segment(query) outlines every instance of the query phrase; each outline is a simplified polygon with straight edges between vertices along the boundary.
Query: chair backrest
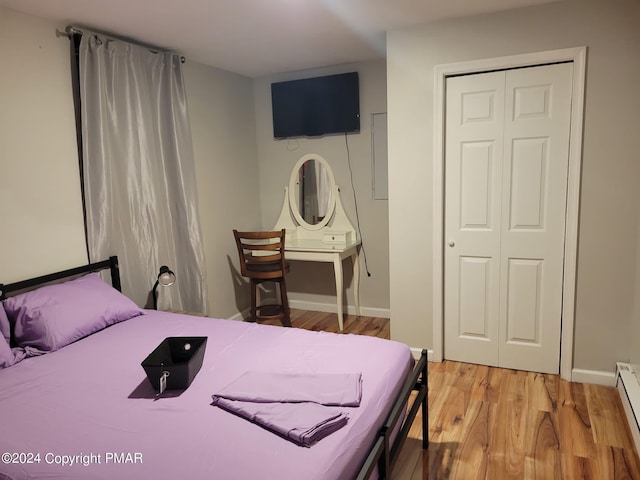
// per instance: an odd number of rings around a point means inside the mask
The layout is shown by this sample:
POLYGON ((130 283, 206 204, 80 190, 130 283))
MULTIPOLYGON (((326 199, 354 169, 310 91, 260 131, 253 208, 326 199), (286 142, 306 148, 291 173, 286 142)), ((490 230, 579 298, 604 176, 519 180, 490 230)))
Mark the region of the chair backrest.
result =
POLYGON ((284 277, 286 271, 285 254, 285 229, 278 231, 242 232, 233 230, 240 261, 241 275, 245 277, 257 279, 272 279, 284 277))

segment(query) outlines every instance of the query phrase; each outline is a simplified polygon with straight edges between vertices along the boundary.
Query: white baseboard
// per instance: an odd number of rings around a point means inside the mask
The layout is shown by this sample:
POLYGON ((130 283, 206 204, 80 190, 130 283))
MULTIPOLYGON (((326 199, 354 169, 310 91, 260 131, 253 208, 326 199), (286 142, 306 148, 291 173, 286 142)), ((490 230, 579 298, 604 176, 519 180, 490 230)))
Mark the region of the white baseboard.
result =
MULTIPOLYGON (((316 302, 309 302, 290 300, 289 303, 290 308, 313 311, 333 313, 337 313, 337 309, 336 304, 328 304, 316 302)), ((390 318, 390 310, 386 309, 369 307, 360 307, 360 313, 362 316, 366 316, 382 318, 390 318)), ((249 317, 250 313, 250 309, 248 308, 243 311, 235 314, 229 318, 233 320, 242 320, 249 317)), ((355 307, 348 305, 345 314, 354 315, 356 314, 355 307)))
MULTIPOLYGON (((337 313, 337 307, 335 303, 328 304, 326 303, 302 301, 289 299, 289 304, 290 308, 331 313, 337 313)), ((381 308, 369 307, 364 307, 360 306, 360 314, 363 316, 367 316, 383 318, 390 318, 390 310, 381 308)), ((348 305, 345 311, 346 314, 352 315, 356 315, 355 306, 348 305)))
POLYGON ((598 371, 578 369, 572 369, 571 381, 576 382, 593 384, 614 387, 616 384, 616 374, 611 372, 598 371))
MULTIPOLYGON (((417 360, 421 357, 423 349, 414 347, 410 347, 411 352, 414 359, 417 360)), ((431 362, 432 360, 433 362, 433 350, 429 349, 427 349, 427 361, 431 362)))

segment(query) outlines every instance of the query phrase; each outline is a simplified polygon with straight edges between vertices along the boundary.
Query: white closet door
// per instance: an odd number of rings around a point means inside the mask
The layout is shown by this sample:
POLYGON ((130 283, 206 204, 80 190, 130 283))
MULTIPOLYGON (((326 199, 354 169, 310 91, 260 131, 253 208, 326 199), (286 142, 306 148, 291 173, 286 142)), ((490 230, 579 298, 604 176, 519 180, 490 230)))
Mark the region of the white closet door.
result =
POLYGON ((504 71, 447 79, 446 102, 445 225, 445 357, 461 361, 498 366, 498 336, 500 272, 501 183, 504 113, 504 71))
POLYGON ((572 73, 572 63, 561 64, 447 78, 445 191, 445 357, 461 361, 557 374, 559 367, 563 263, 572 73))

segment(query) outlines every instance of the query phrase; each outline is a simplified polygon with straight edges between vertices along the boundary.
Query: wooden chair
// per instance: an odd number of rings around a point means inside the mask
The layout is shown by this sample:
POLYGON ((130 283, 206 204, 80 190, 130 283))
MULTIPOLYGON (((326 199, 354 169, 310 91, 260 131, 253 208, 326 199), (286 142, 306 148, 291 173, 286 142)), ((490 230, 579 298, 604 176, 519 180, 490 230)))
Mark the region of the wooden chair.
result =
POLYGON ((278 231, 246 232, 233 231, 239 255, 241 275, 250 279, 251 289, 251 321, 271 319, 279 319, 284 326, 291 327, 290 315, 285 278, 288 268, 285 258, 284 250, 285 240, 285 229, 278 231), (258 305, 258 287, 265 282, 277 282, 280 295, 280 304, 274 304, 258 305))

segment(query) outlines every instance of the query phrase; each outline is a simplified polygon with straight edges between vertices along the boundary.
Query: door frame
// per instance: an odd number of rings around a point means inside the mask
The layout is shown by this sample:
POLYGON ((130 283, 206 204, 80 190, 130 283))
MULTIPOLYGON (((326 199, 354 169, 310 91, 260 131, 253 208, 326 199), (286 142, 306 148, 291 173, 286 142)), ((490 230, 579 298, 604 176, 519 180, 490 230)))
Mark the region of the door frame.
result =
POLYGON ((575 309, 575 299, 577 268, 579 209, 580 199, 583 127, 587 46, 564 49, 438 65, 434 69, 434 136, 433 169, 433 351, 432 361, 439 362, 443 361, 444 329, 444 202, 445 123, 446 81, 448 76, 539 65, 567 61, 573 62, 574 67, 572 87, 571 126, 569 141, 569 155, 563 272, 563 292, 561 326, 560 373, 562 379, 571 380, 573 363, 575 309))

